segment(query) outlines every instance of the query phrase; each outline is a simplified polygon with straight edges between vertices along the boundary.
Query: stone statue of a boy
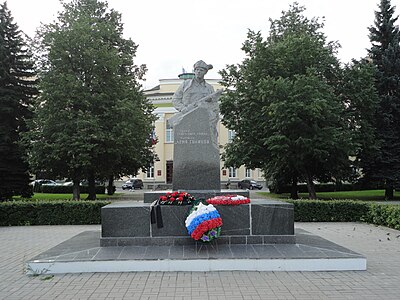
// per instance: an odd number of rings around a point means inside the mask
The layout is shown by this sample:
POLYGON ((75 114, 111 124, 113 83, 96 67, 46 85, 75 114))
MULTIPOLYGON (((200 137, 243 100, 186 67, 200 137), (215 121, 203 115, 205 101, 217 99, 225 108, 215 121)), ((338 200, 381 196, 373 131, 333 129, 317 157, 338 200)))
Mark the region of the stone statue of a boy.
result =
POLYGON ((193 79, 185 80, 180 86, 173 96, 172 103, 174 107, 179 111, 176 115, 169 119, 169 123, 173 126, 179 124, 183 117, 198 107, 206 108, 209 115, 211 130, 213 137, 213 142, 217 144, 217 125, 219 117, 219 110, 218 99, 222 92, 222 89, 215 92, 213 87, 204 80, 205 75, 213 66, 200 60, 194 64, 194 70, 195 76, 193 79))

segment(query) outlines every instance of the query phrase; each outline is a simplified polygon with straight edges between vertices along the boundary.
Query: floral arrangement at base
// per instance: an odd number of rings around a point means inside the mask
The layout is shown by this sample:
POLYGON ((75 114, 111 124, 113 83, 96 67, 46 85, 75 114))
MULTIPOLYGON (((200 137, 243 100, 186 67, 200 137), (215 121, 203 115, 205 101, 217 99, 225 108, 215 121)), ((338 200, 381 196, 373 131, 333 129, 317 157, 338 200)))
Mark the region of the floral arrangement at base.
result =
POLYGON ((180 192, 174 191, 176 192, 168 192, 164 195, 159 197, 159 202, 160 204, 173 205, 185 205, 190 204, 196 199, 188 193, 186 192, 180 192))
POLYGON ((208 204, 219 205, 237 205, 250 203, 250 199, 241 195, 223 195, 221 196, 216 196, 212 198, 207 199, 206 201, 208 204))
POLYGON ((194 240, 199 240, 205 242, 209 242, 218 237, 221 232, 222 220, 216 208, 212 205, 204 205, 201 201, 198 205, 194 205, 185 221, 185 224, 189 234, 194 240))

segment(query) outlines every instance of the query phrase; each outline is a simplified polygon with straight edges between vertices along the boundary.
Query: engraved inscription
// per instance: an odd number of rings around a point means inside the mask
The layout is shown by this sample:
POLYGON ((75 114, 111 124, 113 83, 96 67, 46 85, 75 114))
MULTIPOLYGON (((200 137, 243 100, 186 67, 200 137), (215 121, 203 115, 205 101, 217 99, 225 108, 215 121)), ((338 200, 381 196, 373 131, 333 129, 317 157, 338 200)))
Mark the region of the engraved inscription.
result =
POLYGON ((188 130, 182 130, 175 132, 175 140, 174 144, 191 144, 195 145, 204 144, 210 144, 211 142, 210 138, 208 133, 204 132, 191 132, 188 130))

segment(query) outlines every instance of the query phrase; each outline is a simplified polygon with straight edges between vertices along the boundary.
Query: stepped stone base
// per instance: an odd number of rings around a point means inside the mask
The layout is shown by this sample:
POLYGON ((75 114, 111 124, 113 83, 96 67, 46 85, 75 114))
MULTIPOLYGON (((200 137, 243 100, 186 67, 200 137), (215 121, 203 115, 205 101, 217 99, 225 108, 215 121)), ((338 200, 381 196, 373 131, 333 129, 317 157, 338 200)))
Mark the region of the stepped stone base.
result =
POLYGON ((359 254, 296 227, 296 244, 269 244, 260 245, 254 244, 244 245, 240 244, 220 245, 215 243, 218 239, 206 244, 159 246, 152 245, 142 246, 132 246, 100 247, 99 243, 100 231, 86 231, 33 258, 27 262, 26 272, 31 275, 44 274, 77 273, 94 272, 126 272, 149 271, 232 271, 236 270, 257 271, 333 271, 366 270, 367 264, 366 258, 359 254))
MULTIPOLYGON (((206 198, 211 198, 217 196, 233 194, 240 195, 247 197, 249 197, 249 191, 247 190, 242 190, 238 189, 240 190, 185 190, 185 192, 187 192, 191 195, 198 199, 199 198, 208 199, 206 198)), ((172 190, 165 190, 163 191, 155 191, 145 192, 144 195, 144 202, 147 203, 151 203, 156 200, 161 196, 165 195, 168 192, 172 192, 172 190)))
MULTIPOLYGON (((162 217, 164 226, 158 229, 156 224, 150 224, 150 203, 126 202, 118 202, 102 207, 102 234, 100 242, 101 246, 155 245, 185 245, 197 243, 189 237, 184 223, 191 206, 167 205, 161 206, 162 217)), ((220 244, 295 244, 294 225, 294 213, 293 204, 263 199, 261 200, 251 200, 251 203, 237 206, 231 206, 215 205, 223 221, 221 235, 216 241, 220 244)))

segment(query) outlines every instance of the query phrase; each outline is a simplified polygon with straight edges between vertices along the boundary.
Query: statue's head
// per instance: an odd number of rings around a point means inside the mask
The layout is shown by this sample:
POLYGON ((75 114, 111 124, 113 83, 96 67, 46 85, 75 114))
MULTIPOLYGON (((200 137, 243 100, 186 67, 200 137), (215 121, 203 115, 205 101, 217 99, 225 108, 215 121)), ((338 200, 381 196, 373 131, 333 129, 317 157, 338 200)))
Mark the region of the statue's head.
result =
POLYGON ((205 74, 209 71, 208 70, 212 69, 214 67, 210 64, 206 64, 204 61, 200 60, 194 64, 194 71, 196 78, 201 79, 203 79, 205 74))
POLYGON ((194 65, 194 69, 198 68, 202 68, 206 70, 207 71, 213 68, 214 67, 210 64, 206 64, 203 60, 201 60, 197 61, 194 65))

